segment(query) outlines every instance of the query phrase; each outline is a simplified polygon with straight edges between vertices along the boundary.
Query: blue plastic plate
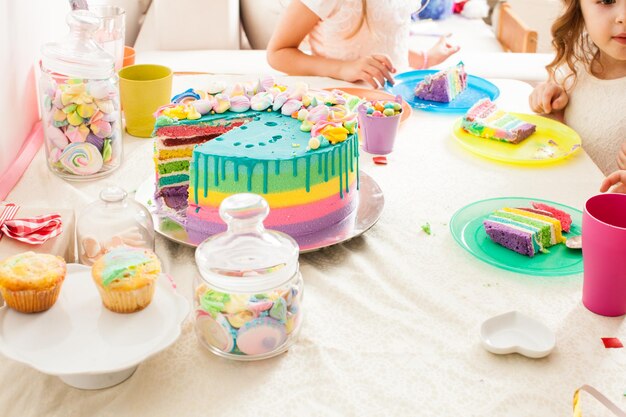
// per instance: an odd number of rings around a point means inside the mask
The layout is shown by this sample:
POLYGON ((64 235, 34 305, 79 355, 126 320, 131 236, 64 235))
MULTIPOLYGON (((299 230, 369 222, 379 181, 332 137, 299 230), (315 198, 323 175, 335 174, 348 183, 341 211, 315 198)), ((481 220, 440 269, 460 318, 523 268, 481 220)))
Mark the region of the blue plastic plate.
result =
POLYGON ((490 98, 493 102, 499 95, 499 89, 492 83, 482 78, 470 75, 467 76, 468 88, 450 103, 442 103, 433 101, 421 100, 414 95, 415 86, 420 82, 428 75, 435 74, 439 70, 417 70, 399 74, 394 76, 395 83, 393 86, 388 83, 385 84, 385 90, 395 95, 399 94, 410 105, 414 108, 429 111, 448 113, 465 113, 474 103, 483 98, 490 98))

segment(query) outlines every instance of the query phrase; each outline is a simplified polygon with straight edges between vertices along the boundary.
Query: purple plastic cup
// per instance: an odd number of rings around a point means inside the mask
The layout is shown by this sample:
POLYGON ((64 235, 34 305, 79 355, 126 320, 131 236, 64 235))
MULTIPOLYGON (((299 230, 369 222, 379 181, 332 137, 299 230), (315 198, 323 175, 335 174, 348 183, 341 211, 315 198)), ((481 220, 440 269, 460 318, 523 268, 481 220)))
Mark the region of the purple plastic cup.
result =
MULTIPOLYGON (((374 117, 367 115, 367 109, 365 105, 361 104, 358 109, 358 116, 360 131, 362 135, 362 139, 361 146, 364 151, 371 154, 386 155, 392 152, 399 125, 402 112, 394 116, 374 117)), ((402 105, 402 98, 398 95, 394 100, 402 105)))
POLYGON ((590 198, 586 203, 584 208, 582 229, 584 276, 582 296, 582 300, 585 307, 596 314, 613 317, 626 314, 626 194, 601 194, 590 198))

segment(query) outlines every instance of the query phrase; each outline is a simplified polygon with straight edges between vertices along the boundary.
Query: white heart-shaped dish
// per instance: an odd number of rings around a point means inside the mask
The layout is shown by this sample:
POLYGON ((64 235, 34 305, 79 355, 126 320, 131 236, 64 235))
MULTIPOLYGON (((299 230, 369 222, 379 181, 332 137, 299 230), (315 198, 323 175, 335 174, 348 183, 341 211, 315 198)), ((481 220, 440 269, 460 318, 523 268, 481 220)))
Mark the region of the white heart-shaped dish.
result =
POLYGON ((502 354, 517 353, 532 358, 541 358, 546 356, 551 353, 555 346, 556 342, 554 333, 542 323, 517 311, 512 311, 488 319, 481 324, 480 335, 484 348, 490 352, 497 354, 502 354))

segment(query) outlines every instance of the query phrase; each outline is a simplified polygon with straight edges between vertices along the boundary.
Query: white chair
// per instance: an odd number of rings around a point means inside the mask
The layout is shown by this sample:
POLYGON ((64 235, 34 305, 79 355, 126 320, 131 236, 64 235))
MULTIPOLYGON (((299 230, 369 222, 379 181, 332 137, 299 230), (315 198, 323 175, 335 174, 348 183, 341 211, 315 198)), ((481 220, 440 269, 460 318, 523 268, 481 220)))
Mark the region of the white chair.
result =
POLYGON ((281 14, 292 0, 240 0, 241 18, 243 28, 252 49, 266 49, 275 27, 281 14))
POLYGON ((219 49, 240 49, 240 39, 239 0, 153 0, 134 46, 137 51, 156 50, 196 50, 219 49))

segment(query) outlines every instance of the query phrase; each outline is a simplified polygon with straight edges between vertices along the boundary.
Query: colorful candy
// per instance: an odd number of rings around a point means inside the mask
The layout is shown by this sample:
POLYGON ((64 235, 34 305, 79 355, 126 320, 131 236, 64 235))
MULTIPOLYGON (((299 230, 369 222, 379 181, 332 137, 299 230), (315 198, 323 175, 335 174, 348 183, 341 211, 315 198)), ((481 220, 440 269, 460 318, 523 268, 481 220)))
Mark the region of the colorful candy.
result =
POLYGON ((390 117, 395 116, 402 113, 402 107, 401 103, 396 102, 392 101, 368 101, 363 103, 367 115, 374 117, 390 117))
POLYGON ((196 332, 201 339, 213 348, 223 352, 241 355, 261 355, 270 353, 280 348, 287 340, 290 334, 297 330, 300 323, 300 316, 299 305, 301 296, 296 285, 291 285, 285 288, 261 294, 228 294, 210 289, 205 284, 201 284, 196 290, 196 332))
POLYGON ((114 154, 119 153, 116 149, 121 146, 121 129, 119 109, 119 93, 115 85, 108 80, 56 79, 50 76, 42 98, 42 106, 49 111, 44 112, 45 129, 44 133, 47 143, 49 165, 53 170, 79 176, 86 176, 94 174, 101 170, 104 163, 112 163, 114 154))
POLYGON ((89 175, 96 173, 102 168, 103 162, 103 157, 95 146, 86 142, 81 143, 73 143, 65 147, 58 161, 67 171, 73 174, 82 176, 89 175))
POLYGON ((247 96, 243 95, 237 95, 230 98, 230 110, 234 112, 244 112, 250 109, 250 105, 251 105, 250 101, 247 96))
MULTIPOLYGON (((219 114, 229 111, 236 112, 244 112, 250 109, 257 111, 278 111, 301 121, 300 131, 311 132, 311 139, 306 150, 313 150, 345 141, 349 135, 355 134, 357 129, 357 116, 353 108, 362 100, 338 90, 332 92, 322 91, 309 91, 306 84, 299 84, 291 88, 275 84, 273 78, 264 78, 255 83, 237 84, 208 99, 197 99, 182 105, 175 102, 160 108, 154 114, 159 125, 159 118, 169 123, 172 119, 182 120, 187 119, 197 119, 208 113, 219 114)), ((380 117, 401 111, 399 103, 371 102, 368 112, 376 117, 380 117)), ((198 93, 198 91, 190 89, 174 97, 176 98, 198 93)), ((214 85, 212 91, 218 91, 214 85)))

